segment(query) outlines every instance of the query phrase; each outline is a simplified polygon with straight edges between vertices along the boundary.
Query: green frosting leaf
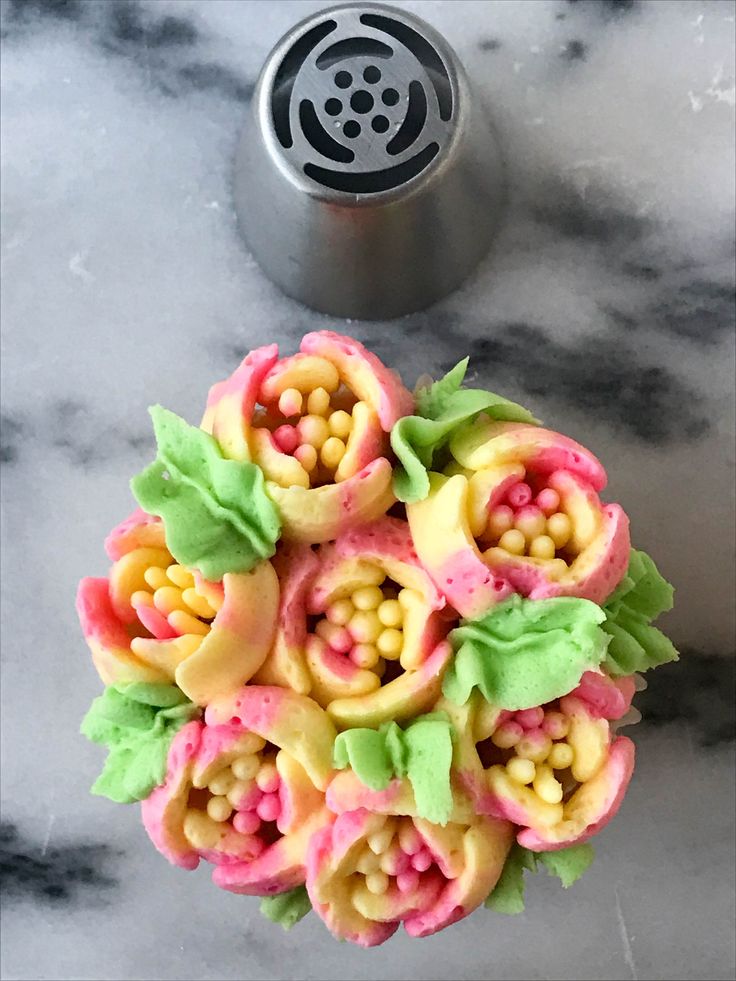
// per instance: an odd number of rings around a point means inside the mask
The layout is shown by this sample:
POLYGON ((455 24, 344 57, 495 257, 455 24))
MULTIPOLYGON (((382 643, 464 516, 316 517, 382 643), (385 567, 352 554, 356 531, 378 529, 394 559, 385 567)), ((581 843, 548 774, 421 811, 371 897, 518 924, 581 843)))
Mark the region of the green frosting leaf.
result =
POLYGON ((336 768, 341 769, 348 767, 352 768, 362 783, 373 790, 382 790, 387 787, 396 770, 392 752, 398 745, 401 737, 394 737, 390 747, 387 743, 387 736, 390 725, 398 729, 395 723, 390 723, 378 730, 359 728, 350 729, 338 734, 333 751, 333 761, 336 768))
POLYGON ((418 717, 405 729, 403 741, 406 749, 406 774, 412 786, 419 816, 438 824, 445 825, 449 820, 453 806, 450 773, 453 752, 452 739, 452 727, 445 717, 438 713, 418 717))
POLYGON ((536 872, 540 863, 544 866, 548 873, 559 878, 564 888, 569 888, 587 869, 593 861, 594 851, 590 844, 574 845, 559 851, 535 853, 515 843, 510 851, 498 882, 486 900, 484 905, 491 910, 508 915, 516 915, 524 911, 525 871, 536 872))
POLYGON ((430 488, 427 472, 432 469, 436 454, 448 441, 458 427, 468 422, 481 412, 499 421, 538 423, 531 413, 520 405, 493 393, 476 389, 462 389, 461 384, 466 372, 469 358, 465 358, 440 380, 417 394, 416 402, 419 415, 403 417, 394 426, 391 432, 391 445, 400 462, 394 470, 393 489, 397 498, 406 503, 412 503, 426 498, 430 488))
POLYGON ((573 690, 586 670, 596 668, 604 658, 609 637, 601 628, 605 615, 601 608, 587 600, 569 597, 534 600, 514 596, 477 620, 467 621, 449 634, 456 654, 444 677, 443 694, 457 704, 464 704, 476 686, 487 700, 502 709, 517 710, 544 704, 573 690))
POLYGON ((132 700, 141 705, 145 705, 163 709, 169 709, 189 704, 189 700, 183 691, 176 686, 163 683, 156 684, 150 683, 130 683, 125 688, 125 697, 128 702, 132 700))
POLYGON ((305 886, 301 885, 284 893, 275 896, 265 897, 261 900, 260 909, 261 914, 273 922, 280 924, 285 931, 289 930, 313 909, 305 886))
POLYGON ((91 789, 92 794, 104 796, 118 803, 132 803, 146 798, 155 787, 164 782, 168 750, 176 732, 189 721, 199 716, 200 710, 175 685, 135 683, 108 686, 102 694, 94 700, 80 727, 81 733, 93 742, 107 746, 109 752, 102 772, 91 789))
POLYGON ((461 389, 467 370, 469 362, 469 357, 465 357, 439 380, 426 387, 420 388, 416 395, 416 405, 419 416, 429 419, 435 419, 447 408, 453 397, 461 389))
MULTIPOLYGON (((91 709, 82 724, 82 733, 93 742, 108 743, 108 734, 117 735, 121 729, 130 729, 147 730, 153 724, 154 710, 150 704, 140 702, 134 694, 129 697, 124 696, 118 688, 108 687, 103 695, 93 703, 94 715, 91 709), (94 734, 98 731, 96 727, 99 727, 99 737, 94 734), (84 728, 88 725, 89 729, 84 728)), ((157 684, 157 688, 170 687, 157 684)))
POLYGON ((225 459, 213 437, 160 406, 150 408, 158 446, 157 460, 131 480, 131 488, 140 506, 147 512, 161 517, 165 526, 167 546, 177 562, 200 570, 207 580, 220 581, 226 572, 247 572, 259 562, 273 555, 280 532, 280 519, 277 509, 266 493, 264 476, 260 468, 252 462, 225 459))
POLYGON ((524 901, 525 885, 524 874, 525 870, 536 872, 536 854, 514 843, 511 849, 505 863, 500 877, 494 888, 485 901, 484 905, 495 912, 511 915, 516 915, 524 911, 525 905, 524 901))
POLYGON ((570 846, 564 849, 539 853, 537 857, 544 866, 549 874, 560 879, 563 888, 567 889, 579 879, 592 863, 594 858, 594 850, 591 844, 579 844, 570 846))
POLYGON ((606 617, 602 627, 611 637, 605 661, 606 670, 612 675, 619 676, 642 672, 665 663, 678 660, 678 652, 670 640, 649 622, 672 607, 674 589, 661 575, 652 559, 645 552, 632 549, 627 574, 603 607, 606 617))
POLYGON ((439 712, 419 716, 402 729, 394 722, 385 723, 377 730, 358 728, 347 730, 338 735, 334 747, 334 765, 340 770, 349 765, 363 784, 376 791, 385 790, 393 776, 408 778, 412 786, 419 816, 444 826, 449 820, 453 805, 450 775, 452 756, 452 728, 446 714, 439 712))

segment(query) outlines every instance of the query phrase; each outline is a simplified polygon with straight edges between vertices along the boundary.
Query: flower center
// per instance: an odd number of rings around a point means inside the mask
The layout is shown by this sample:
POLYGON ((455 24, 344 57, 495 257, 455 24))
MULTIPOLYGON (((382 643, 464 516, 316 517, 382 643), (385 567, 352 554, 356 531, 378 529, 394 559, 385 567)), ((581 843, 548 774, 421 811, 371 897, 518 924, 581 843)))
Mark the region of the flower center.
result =
POLYGON ((163 640, 186 634, 206 636, 219 609, 213 605, 214 596, 204 596, 197 588, 194 576, 189 570, 177 563, 166 566, 149 565, 143 573, 144 586, 132 593, 130 601, 142 626, 156 639, 163 640))
POLYGON ((303 392, 292 386, 283 390, 276 400, 267 401, 262 394, 264 409, 261 428, 270 428, 275 445, 282 453, 294 457, 308 474, 311 486, 320 486, 334 481, 336 472, 347 451, 347 446, 355 424, 354 414, 356 405, 360 404, 350 390, 338 382, 332 390, 320 385, 303 392))
POLYGON ((505 714, 503 720, 496 728, 488 740, 480 744, 478 749, 485 766, 500 763, 505 766, 509 778, 521 785, 530 786, 540 799, 549 804, 558 804, 573 790, 576 783, 569 772, 575 758, 574 749, 567 740, 570 729, 570 720, 552 703, 545 707, 538 707, 505 714))
POLYGON ((315 626, 314 631, 334 652, 348 657, 357 667, 369 669, 382 678, 387 668, 387 662, 399 662, 404 646, 404 635, 403 631, 406 608, 416 594, 414 590, 399 587, 375 566, 375 582, 355 588, 350 595, 333 600, 315 626))
POLYGON ((366 845, 359 854, 356 863, 356 872, 364 877, 366 888, 375 895, 382 895, 395 886, 402 895, 418 890, 424 875, 430 871, 435 863, 432 854, 410 818, 390 818, 386 819, 384 826, 367 838, 366 845))
POLYGON ((487 554, 489 558, 501 560, 510 555, 565 563, 562 572, 575 557, 571 550, 571 542, 573 531, 572 520, 562 507, 559 493, 551 487, 543 486, 535 496, 529 483, 521 481, 510 488, 502 499, 489 510, 487 525, 478 538, 489 547, 487 554))
POLYGON ((205 786, 190 791, 185 822, 185 834, 193 847, 206 850, 219 847, 230 853, 248 854, 249 859, 255 858, 269 845, 282 836, 276 825, 281 815, 281 804, 279 792, 281 782, 275 761, 276 749, 267 747, 266 740, 250 732, 246 748, 252 751, 242 753, 213 775, 205 786))

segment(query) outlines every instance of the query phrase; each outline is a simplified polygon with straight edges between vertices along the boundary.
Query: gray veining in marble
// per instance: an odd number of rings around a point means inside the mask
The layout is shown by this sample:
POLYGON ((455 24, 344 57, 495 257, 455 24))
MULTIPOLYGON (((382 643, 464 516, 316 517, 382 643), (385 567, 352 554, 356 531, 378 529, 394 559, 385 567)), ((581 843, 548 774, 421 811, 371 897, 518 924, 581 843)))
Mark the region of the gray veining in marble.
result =
POLYGON ((222 893, 208 883, 206 870, 189 875, 169 867, 147 842, 136 811, 87 796, 102 755, 77 735, 77 723, 99 688, 76 622, 72 601, 78 578, 106 571, 101 538, 132 507, 126 481, 152 454, 147 405, 156 400, 195 421, 210 383, 228 373, 250 347, 275 339, 286 349, 323 321, 275 291, 238 238, 230 197, 231 162, 238 130, 261 63, 278 36, 322 3, 227 0, 2 0, 3 650, 2 786, 3 978, 392 979, 733 978, 733 669, 734 63, 734 3, 678 0, 465 0, 401 3, 436 25, 457 50, 495 119, 507 155, 512 191, 506 223, 491 256, 462 290, 427 311, 393 323, 342 323, 412 380, 422 371, 444 371, 468 351, 477 381, 531 406, 538 416, 593 448, 610 468, 609 495, 630 513, 635 542, 652 553, 678 590, 678 608, 662 622, 689 657, 654 676, 641 705, 651 721, 639 727, 637 773, 618 819, 601 835, 597 863, 573 891, 563 894, 543 875, 531 885, 527 914, 509 920, 480 912, 441 935, 419 943, 400 936, 373 953, 334 943, 313 915, 287 936, 258 916, 257 901, 222 893))

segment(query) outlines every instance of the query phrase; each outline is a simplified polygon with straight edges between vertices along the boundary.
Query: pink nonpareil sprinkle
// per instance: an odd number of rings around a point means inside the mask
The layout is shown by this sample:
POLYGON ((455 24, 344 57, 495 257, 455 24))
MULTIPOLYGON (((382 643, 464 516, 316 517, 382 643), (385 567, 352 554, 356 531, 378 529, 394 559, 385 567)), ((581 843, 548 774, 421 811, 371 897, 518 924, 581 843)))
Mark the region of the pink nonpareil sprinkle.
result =
POLYGON ((274 793, 264 795, 258 804, 256 810, 257 815, 264 821, 275 821, 279 816, 281 807, 278 794, 274 793))
POLYGON ((286 454, 292 454, 296 449, 300 442, 299 433, 295 427, 286 424, 279 427, 274 431, 273 436, 274 440, 279 448, 286 454))
POLYGON ((520 482, 512 487, 508 492, 507 499, 510 505, 515 508, 523 507, 531 502, 533 494, 530 486, 524 482, 520 482))
POLYGON ((547 516, 557 512, 560 502, 559 494, 551 488, 544 488, 537 496, 535 503, 543 513, 547 516))
POLYGON ((432 863, 432 857, 430 853, 426 848, 422 848, 419 852, 412 856, 411 863, 414 869, 418 872, 423 872, 427 870, 432 863))
POLYGON ((233 826, 240 834, 249 835, 255 834, 258 830, 261 824, 261 819, 256 812, 248 811, 250 812, 237 812, 233 819, 233 826))
POLYGON ((329 645, 331 649, 341 654, 346 654, 350 652, 355 642, 347 629, 343 628, 338 628, 340 629, 330 632, 329 645))
POLYGON ((519 711, 515 714, 515 721, 519 723, 525 730, 535 729, 542 725, 544 718, 544 710, 540 706, 519 711))
POLYGON ((401 873, 397 877, 397 887, 401 893, 409 893, 415 890, 419 886, 420 875, 418 871, 414 869, 401 873))

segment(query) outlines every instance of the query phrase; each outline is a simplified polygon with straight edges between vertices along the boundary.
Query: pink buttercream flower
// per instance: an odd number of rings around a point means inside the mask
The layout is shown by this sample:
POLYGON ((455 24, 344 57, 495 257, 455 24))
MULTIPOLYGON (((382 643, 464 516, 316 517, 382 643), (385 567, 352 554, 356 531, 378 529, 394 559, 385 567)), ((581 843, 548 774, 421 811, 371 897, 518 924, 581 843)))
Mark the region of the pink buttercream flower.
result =
POLYGON ((573 595, 601 604, 614 590, 626 571, 630 550, 628 519, 618 504, 603 504, 598 496, 607 480, 600 462, 584 447, 563 435, 531 425, 493 422, 481 415, 474 423, 462 428, 449 443, 455 461, 441 474, 430 474, 430 495, 424 500, 407 506, 408 519, 419 558, 450 603, 464 618, 475 619, 514 592, 533 599, 573 595))
POLYGON ((226 574, 220 584, 207 581, 200 574, 176 563, 167 549, 162 521, 138 510, 110 533, 105 543, 108 556, 114 561, 108 578, 83 578, 77 593, 77 611, 95 665, 105 685, 120 682, 175 682, 193 702, 203 706, 216 694, 233 690, 249 680, 265 659, 273 639, 278 598, 278 579, 269 561, 262 562, 247 574, 226 574))
POLYGON ((336 936, 368 948, 384 942, 394 933, 402 922, 410 936, 425 937, 465 917, 484 901, 497 882, 514 837, 510 822, 473 814, 471 810, 458 804, 448 825, 441 826, 416 817, 410 787, 395 788, 389 793, 368 791, 354 780, 354 775, 347 773, 334 777, 339 786, 329 805, 340 813, 334 824, 319 831, 310 842, 307 863, 307 887, 314 909, 336 936), (358 800, 371 807, 356 806, 358 800))
POLYGON ((445 601, 419 563, 406 522, 388 517, 343 533, 334 543, 320 546, 317 552, 306 546, 287 547, 274 561, 281 581, 281 597, 276 636, 271 653, 256 678, 261 683, 285 685, 310 696, 325 708, 339 727, 376 726, 386 720, 408 718, 422 712, 438 698, 443 670, 452 652, 444 638, 451 624, 444 611, 445 601))
POLYGON ((170 748, 166 781, 142 803, 143 823, 156 848, 174 864, 187 869, 196 868, 201 858, 216 865, 212 878, 220 887, 243 894, 266 895, 287 891, 304 882, 307 844, 313 833, 334 819, 324 805, 324 790, 329 779, 335 731, 326 714, 311 700, 284 689, 250 685, 233 695, 215 699, 206 710, 205 722, 192 722, 179 731, 170 748), (308 731, 309 741, 301 737, 308 731))
POLYGON ((305 335, 299 353, 279 360, 276 344, 253 350, 229 379, 212 387, 202 427, 213 434, 227 458, 255 461, 265 473, 267 490, 281 513, 283 537, 297 542, 316 543, 332 540, 342 531, 383 515, 394 501, 388 434, 397 420, 413 411, 413 398, 397 376, 359 342, 327 330, 305 335))
POLYGON ((548 704, 516 712, 495 709, 476 692, 462 708, 444 700, 440 705, 452 717, 458 736, 453 763, 456 778, 473 800, 478 811, 507 819, 519 827, 518 843, 534 851, 555 850, 586 841, 603 828, 618 810, 633 772, 635 744, 625 736, 614 737, 615 723, 629 712, 635 685, 632 678, 611 679, 599 672, 588 671, 573 692, 548 704))

